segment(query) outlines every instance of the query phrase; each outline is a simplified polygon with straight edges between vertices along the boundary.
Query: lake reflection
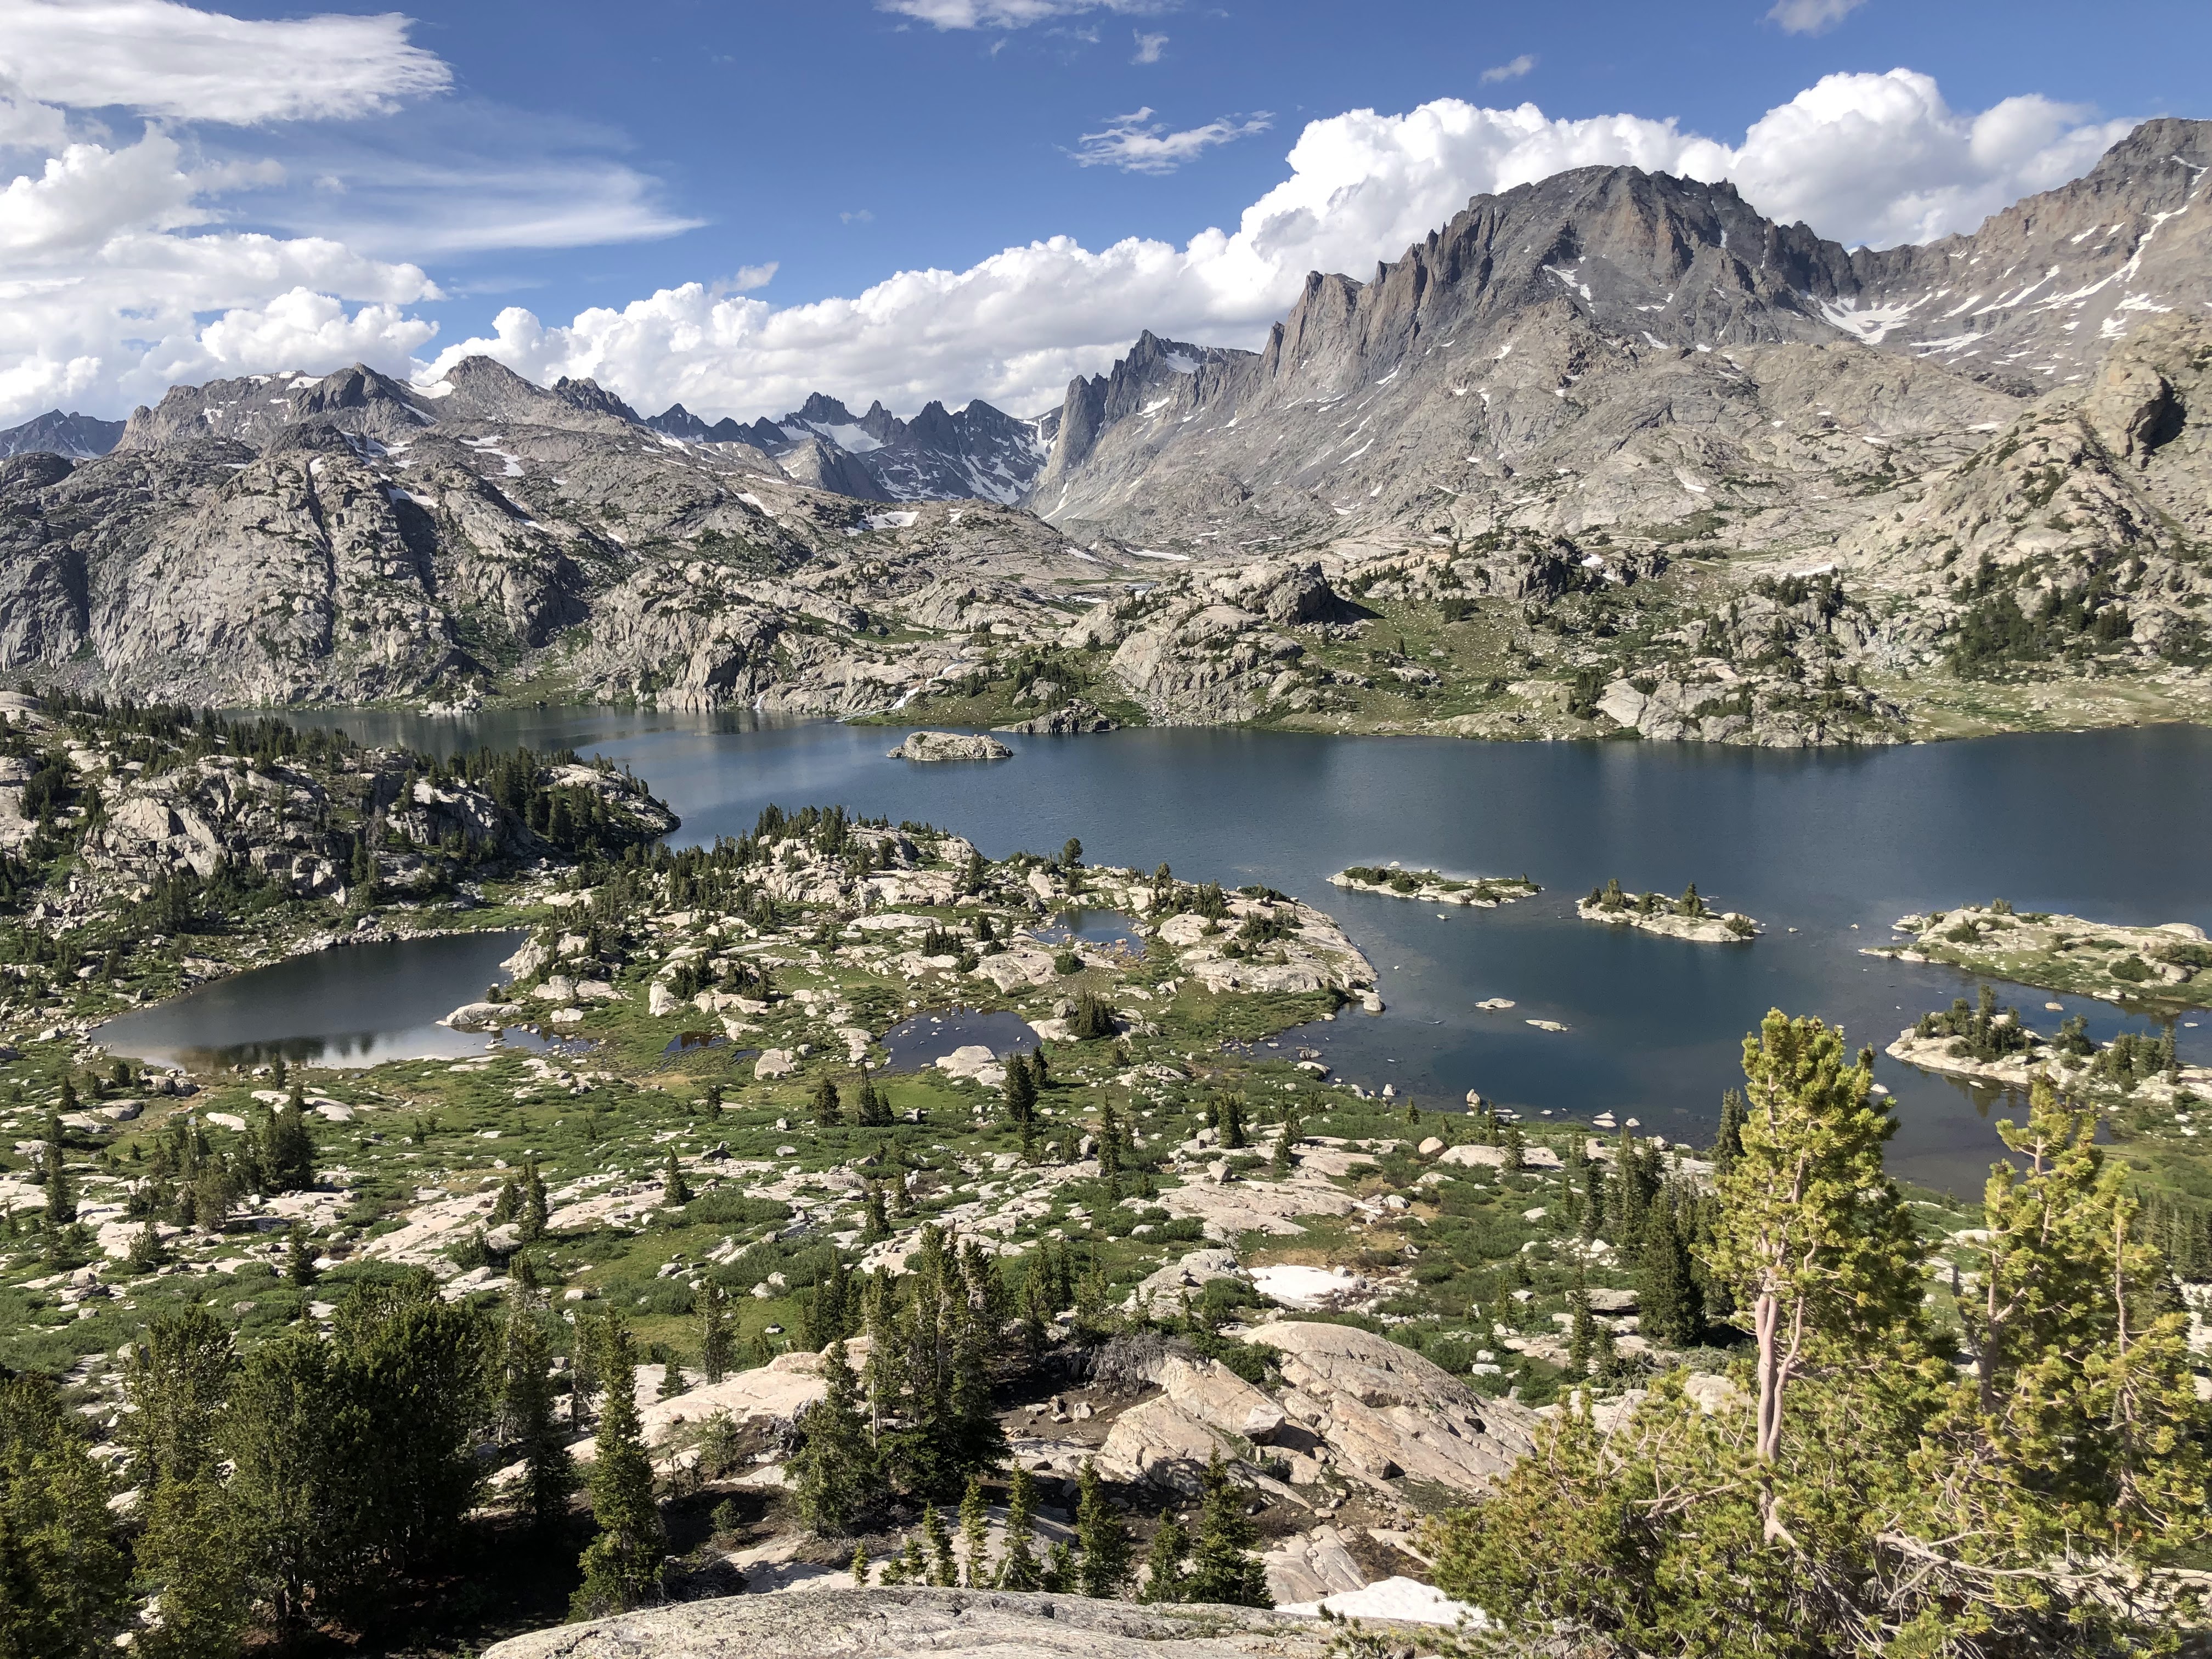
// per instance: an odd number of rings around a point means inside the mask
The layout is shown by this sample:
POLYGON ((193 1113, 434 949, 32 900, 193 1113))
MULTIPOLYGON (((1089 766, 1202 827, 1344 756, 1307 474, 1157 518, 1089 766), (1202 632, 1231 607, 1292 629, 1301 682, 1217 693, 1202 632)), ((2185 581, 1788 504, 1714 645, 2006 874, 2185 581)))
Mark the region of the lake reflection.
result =
MULTIPOLYGON (((511 977, 499 965, 528 935, 506 931, 341 946, 222 978, 165 1004, 123 1015, 96 1029, 91 1036, 113 1054, 161 1064, 199 1066, 265 1064, 281 1057, 289 1063, 360 1067, 401 1058, 463 1057, 483 1053, 487 1036, 443 1027, 435 1021, 511 977)), ((532 1032, 510 1028, 502 1039, 510 1048, 547 1046, 532 1032)))

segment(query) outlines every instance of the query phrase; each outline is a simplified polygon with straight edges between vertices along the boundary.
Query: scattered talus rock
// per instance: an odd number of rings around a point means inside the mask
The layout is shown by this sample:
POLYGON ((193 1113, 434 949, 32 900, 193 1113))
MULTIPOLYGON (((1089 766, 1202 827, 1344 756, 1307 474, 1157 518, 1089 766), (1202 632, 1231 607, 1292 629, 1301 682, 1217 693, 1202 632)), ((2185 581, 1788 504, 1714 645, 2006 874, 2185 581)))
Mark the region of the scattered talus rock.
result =
POLYGON ((1326 1628, 1295 1615, 1206 1605, 1151 1607, 1054 1594, 976 1591, 902 1586, 795 1591, 770 1597, 736 1597, 670 1606, 517 1636, 487 1649, 485 1659, 788 1659, 792 1654, 822 1659, 1017 1659, 1017 1656, 1065 1656, 1066 1659, 1231 1659, 1235 1656, 1323 1659, 1329 1647, 1326 1628))
POLYGON ((1097 733, 1119 729, 1120 723, 1099 711, 1096 707, 1079 697, 1054 711, 994 728, 1002 732, 1037 735, 1067 735, 1097 733))
POLYGON ((1010 758, 1015 751, 992 738, 984 735, 925 731, 913 732, 896 749, 889 752, 888 757, 918 762, 965 761, 988 761, 1010 758))

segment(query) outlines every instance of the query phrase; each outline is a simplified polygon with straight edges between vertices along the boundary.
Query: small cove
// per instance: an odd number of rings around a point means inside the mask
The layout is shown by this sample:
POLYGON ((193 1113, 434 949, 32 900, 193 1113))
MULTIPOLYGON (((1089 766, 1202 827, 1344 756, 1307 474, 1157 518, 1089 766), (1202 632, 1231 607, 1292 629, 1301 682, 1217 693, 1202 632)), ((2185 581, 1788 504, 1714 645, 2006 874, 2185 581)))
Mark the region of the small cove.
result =
MULTIPOLYGON (((2212 730, 2177 726, 2016 736, 1861 751, 1777 751, 1644 743, 1506 744, 1419 738, 1356 738, 1217 728, 1133 730, 1079 738, 1009 737, 1016 758, 987 769, 916 766, 883 758, 905 729, 608 708, 546 708, 434 718, 388 711, 329 711, 289 717, 448 754, 461 747, 568 746, 629 764, 683 815, 682 845, 749 832, 762 805, 842 802, 860 813, 929 821, 969 836, 993 857, 1082 839, 1089 859, 1234 886, 1259 882, 1314 902, 1337 916, 1376 964, 1385 1014, 1344 1013, 1282 1040, 1318 1048, 1340 1077, 1437 1108, 1473 1090, 1528 1115, 1588 1119, 1606 1109, 1679 1140, 1709 1140, 1721 1092, 1737 1080, 1740 1042, 1770 1006, 1818 1014, 1879 1049, 1921 1012, 1973 993, 1973 978, 1946 968, 1860 957, 1901 914, 1991 898, 2119 923, 2212 922, 2212 730), (1768 931, 1749 946, 1698 945, 1579 921, 1573 900, 1609 878, 1674 893, 1693 881, 1711 903, 1757 915, 1768 931), (1472 875, 1529 875, 1545 891, 1495 911, 1437 906, 1328 887, 1333 871, 1391 861, 1472 875)), ((1899 1109, 1892 1167, 1936 1187, 1977 1191, 1995 1150, 1998 1098, 1881 1058, 1876 1069, 1899 1109)), ((2151 1024, 2110 1003, 1998 986, 2035 1024, 2080 1011, 2098 1038, 2151 1024)), ((2212 1055, 2203 1025, 2176 1031, 2185 1057, 2212 1055)))

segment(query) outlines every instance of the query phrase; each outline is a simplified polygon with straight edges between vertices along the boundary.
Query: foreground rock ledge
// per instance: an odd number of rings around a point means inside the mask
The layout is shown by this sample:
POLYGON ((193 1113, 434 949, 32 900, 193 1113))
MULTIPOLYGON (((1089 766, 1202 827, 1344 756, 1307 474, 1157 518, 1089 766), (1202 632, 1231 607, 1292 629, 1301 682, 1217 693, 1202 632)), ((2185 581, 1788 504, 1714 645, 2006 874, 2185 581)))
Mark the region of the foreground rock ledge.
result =
POLYGON ((583 1624, 555 1627, 511 1638, 487 1650, 483 1659, 839 1659, 839 1656, 866 1656, 866 1659, 1012 1659, 1012 1656, 1080 1656, 1084 1659, 1228 1659, 1228 1656, 1282 1656, 1284 1659, 1323 1659, 1330 1627, 1297 1615, 1210 1605, 1150 1607, 1053 1594, 974 1591, 902 1585, 722 1598, 669 1606, 583 1624))

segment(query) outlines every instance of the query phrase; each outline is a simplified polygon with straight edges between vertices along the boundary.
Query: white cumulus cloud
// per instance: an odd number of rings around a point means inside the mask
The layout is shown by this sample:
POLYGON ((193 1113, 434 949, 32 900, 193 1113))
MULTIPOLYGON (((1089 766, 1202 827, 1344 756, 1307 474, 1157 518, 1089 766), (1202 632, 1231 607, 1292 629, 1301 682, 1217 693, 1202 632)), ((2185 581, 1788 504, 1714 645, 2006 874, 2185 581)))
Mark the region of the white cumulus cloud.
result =
POLYGON ((0 0, 0 73, 33 100, 77 108, 122 107, 166 117, 235 124, 360 116, 390 112, 407 100, 443 91, 451 84, 451 70, 437 56, 407 42, 408 19, 398 15, 319 15, 299 19, 246 20, 163 0, 0 0))
POLYGON ((1478 78, 1485 85, 1498 83, 1522 77, 1530 73, 1538 62, 1534 55, 1524 53, 1516 56, 1506 63, 1485 69, 1478 78))
POLYGON ((1143 329, 1217 343, 1255 345, 1295 298, 1310 269, 1365 274, 1449 219, 1474 194, 1503 191, 1576 166, 1621 163, 1712 180, 1732 178, 1761 210, 1846 241, 1886 244, 1972 228, 1990 210, 2082 172, 2127 125, 2085 123, 2079 112, 2034 97, 2012 99, 1977 114, 1951 111, 1929 76, 1904 70, 1830 76, 1759 118, 1735 145, 1683 131, 1674 121, 1620 113, 1577 120, 1549 118, 1534 103, 1502 110, 1445 98, 1395 116, 1359 110, 1308 124, 1289 152, 1287 176, 1244 210, 1234 228, 1204 229, 1182 244, 1133 237, 1094 251, 1064 235, 1006 249, 963 270, 903 270, 855 295, 781 307, 690 283, 550 324, 520 307, 501 313, 490 334, 447 345, 428 372, 483 351, 537 379, 591 374, 649 410, 680 400, 696 412, 746 416, 784 411, 816 389, 910 409, 933 397, 957 404, 976 395, 1023 414, 1054 404, 1072 375, 1100 371, 1143 329))
POLYGON ((1136 49, 1131 62, 1140 64, 1158 63, 1170 37, 1164 33, 1133 32, 1136 49))
POLYGON ((1272 117, 1263 111, 1241 122, 1224 117, 1194 128, 1170 132, 1164 124, 1151 118, 1155 112, 1148 106, 1126 115, 1112 118, 1103 131, 1084 134, 1073 155, 1079 166, 1111 166, 1123 171, 1157 174, 1170 173, 1206 149, 1269 130, 1272 117))

